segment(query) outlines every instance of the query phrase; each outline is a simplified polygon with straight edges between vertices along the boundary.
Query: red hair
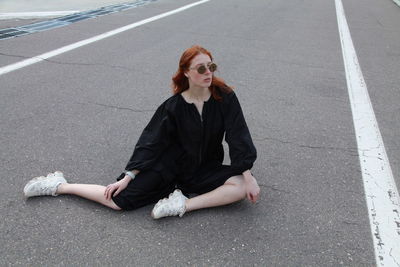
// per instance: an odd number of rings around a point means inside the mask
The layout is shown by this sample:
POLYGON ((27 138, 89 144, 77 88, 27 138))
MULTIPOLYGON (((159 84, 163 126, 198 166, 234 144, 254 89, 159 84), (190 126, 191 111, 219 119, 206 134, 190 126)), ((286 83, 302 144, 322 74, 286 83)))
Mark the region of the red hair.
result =
MULTIPOLYGON (((209 56, 212 61, 213 58, 210 52, 204 48, 198 45, 194 45, 184 51, 180 59, 179 64, 178 70, 172 78, 172 83, 173 93, 177 94, 181 93, 189 88, 189 83, 188 79, 184 74, 189 69, 191 62, 193 58, 200 54, 204 54, 209 56)), ((223 79, 220 78, 213 75, 211 84, 209 88, 212 95, 216 100, 222 100, 222 98, 218 92, 219 91, 227 92, 228 93, 232 91, 232 88, 225 83, 223 79)))

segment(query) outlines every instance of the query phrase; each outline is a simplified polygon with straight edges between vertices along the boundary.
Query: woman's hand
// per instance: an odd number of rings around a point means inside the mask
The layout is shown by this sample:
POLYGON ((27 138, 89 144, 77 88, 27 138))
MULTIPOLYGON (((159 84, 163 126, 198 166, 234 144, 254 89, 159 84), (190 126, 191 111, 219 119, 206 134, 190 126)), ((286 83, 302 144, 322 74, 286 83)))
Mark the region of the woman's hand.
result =
POLYGON ((125 189, 131 180, 131 178, 130 177, 126 175, 124 178, 119 181, 112 184, 107 185, 104 194, 107 200, 111 200, 111 197, 114 196, 114 197, 118 195, 121 191, 125 189))
POLYGON ((250 172, 250 171, 244 173, 245 179, 246 193, 247 199, 253 203, 256 203, 259 197, 260 189, 256 180, 250 172))

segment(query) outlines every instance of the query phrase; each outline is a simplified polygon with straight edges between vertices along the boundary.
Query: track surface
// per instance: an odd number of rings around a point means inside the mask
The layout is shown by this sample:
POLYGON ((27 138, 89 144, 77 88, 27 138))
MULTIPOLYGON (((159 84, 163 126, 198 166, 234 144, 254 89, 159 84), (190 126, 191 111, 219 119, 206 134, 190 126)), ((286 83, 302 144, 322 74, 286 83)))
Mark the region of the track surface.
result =
MULTIPOLYGON (((375 265, 375 259, 347 88, 337 24, 334 1, 246 1, 240 0, 212 1, 60 55, 47 60, 0 76, 0 152, 2 185, 0 189, 0 228, 3 244, 0 249, 0 265, 174 265, 345 266, 375 265), (154 222, 149 215, 151 206, 132 212, 116 212, 87 201, 71 196, 33 198, 25 201, 22 195, 23 186, 30 178, 60 169, 71 183, 111 184, 124 167, 142 130, 159 104, 170 95, 169 85, 181 52, 193 44, 200 44, 212 51, 220 69, 218 75, 235 87, 240 100, 259 155, 253 171, 262 189, 261 199, 255 206, 245 201, 225 207, 204 210, 186 214, 183 218, 168 218, 154 222)), ((343 3, 353 40, 386 148, 396 182, 400 185, 400 111, 399 107, 400 61, 400 8, 389 0, 363 2, 348 0, 343 3)), ((160 0, 149 5, 26 36, 0 41, 0 67, 23 60, 179 7, 195 1, 160 0)))

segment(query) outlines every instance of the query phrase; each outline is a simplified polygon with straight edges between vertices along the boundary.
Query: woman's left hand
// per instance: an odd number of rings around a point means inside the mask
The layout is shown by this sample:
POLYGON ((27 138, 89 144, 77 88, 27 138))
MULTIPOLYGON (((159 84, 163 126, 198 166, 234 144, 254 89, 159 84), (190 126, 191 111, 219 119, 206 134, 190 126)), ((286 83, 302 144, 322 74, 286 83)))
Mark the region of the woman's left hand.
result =
POLYGON ((112 196, 117 196, 121 191, 125 189, 131 180, 131 178, 130 177, 126 175, 124 178, 119 181, 112 184, 110 184, 105 188, 104 195, 107 200, 111 200, 112 196))
POLYGON ((259 197, 260 189, 257 182, 255 178, 251 175, 251 174, 247 176, 245 180, 246 189, 246 193, 247 199, 253 203, 256 203, 259 197))

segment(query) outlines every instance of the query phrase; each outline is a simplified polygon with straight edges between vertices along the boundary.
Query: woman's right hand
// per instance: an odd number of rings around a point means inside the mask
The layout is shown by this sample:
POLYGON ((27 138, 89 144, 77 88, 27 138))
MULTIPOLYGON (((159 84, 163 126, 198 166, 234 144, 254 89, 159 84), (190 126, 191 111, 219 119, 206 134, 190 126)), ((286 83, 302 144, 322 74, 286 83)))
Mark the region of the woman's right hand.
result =
POLYGON ((105 190, 104 195, 107 200, 111 200, 111 197, 114 196, 114 197, 118 195, 121 191, 125 189, 131 180, 131 177, 127 175, 124 178, 117 182, 108 185, 105 190))

